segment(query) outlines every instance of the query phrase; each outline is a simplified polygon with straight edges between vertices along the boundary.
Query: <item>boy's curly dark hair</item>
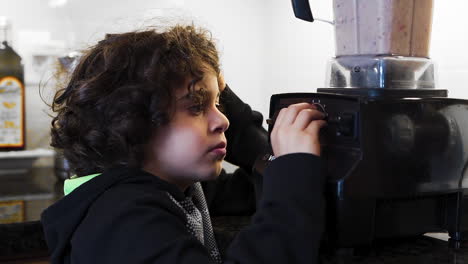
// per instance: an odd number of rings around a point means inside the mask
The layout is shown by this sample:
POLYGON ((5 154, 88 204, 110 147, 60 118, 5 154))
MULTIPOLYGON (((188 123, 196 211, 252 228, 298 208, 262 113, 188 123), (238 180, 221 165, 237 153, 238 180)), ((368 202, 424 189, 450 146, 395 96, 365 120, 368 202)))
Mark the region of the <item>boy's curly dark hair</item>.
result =
POLYGON ((56 114, 52 121, 51 136, 51 145, 61 152, 69 162, 73 172, 80 176, 103 171, 108 168, 119 165, 139 168, 144 159, 144 148, 155 128, 168 122, 175 102, 174 89, 181 86, 188 78, 201 79, 208 65, 219 77, 220 70, 218 54, 210 33, 207 30, 191 26, 175 26, 164 32, 153 30, 115 34, 111 34, 84 53, 79 64, 73 72, 67 85, 56 93, 51 108, 56 114))

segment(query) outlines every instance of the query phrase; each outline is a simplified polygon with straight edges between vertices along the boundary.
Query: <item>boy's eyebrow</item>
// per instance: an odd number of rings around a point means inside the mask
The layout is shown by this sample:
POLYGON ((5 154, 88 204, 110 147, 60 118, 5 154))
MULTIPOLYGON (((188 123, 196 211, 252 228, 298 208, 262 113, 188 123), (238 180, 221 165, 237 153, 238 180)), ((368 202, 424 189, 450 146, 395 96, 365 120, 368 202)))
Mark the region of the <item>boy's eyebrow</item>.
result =
POLYGON ((188 92, 184 95, 179 98, 176 99, 176 102, 183 100, 187 100, 191 98, 190 97, 194 92, 198 92, 193 90, 193 89, 197 81, 197 80, 193 79, 195 80, 190 81, 187 88, 188 92))
POLYGON ((190 91, 188 92, 184 95, 177 99, 177 101, 190 100, 191 100, 193 95, 203 95, 203 91, 202 93, 203 87, 202 89, 195 91, 190 91))

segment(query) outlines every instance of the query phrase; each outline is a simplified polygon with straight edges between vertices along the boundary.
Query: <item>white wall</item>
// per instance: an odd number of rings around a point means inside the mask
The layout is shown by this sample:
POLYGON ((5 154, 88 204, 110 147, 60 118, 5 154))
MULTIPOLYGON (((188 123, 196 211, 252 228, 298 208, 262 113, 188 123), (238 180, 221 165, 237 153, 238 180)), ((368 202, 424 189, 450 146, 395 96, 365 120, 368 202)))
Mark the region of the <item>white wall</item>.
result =
POLYGON ((265 7, 268 7, 269 0, 239 0, 235 1, 219 0, 212 0, 192 1, 186 0, 184 8, 195 16, 195 21, 211 30, 215 38, 217 38, 221 55, 222 65, 226 80, 239 96, 257 109, 264 104, 265 84, 262 82, 265 74, 265 63, 264 58, 267 56, 265 47, 268 46, 265 29, 268 25, 265 19, 265 7))
MULTIPOLYGON (((264 62, 264 66, 266 70, 264 78, 264 83, 267 89, 264 98, 269 100, 269 95, 276 93, 295 92, 315 92, 317 88, 324 87, 326 66, 328 61, 334 54, 334 31, 331 25, 317 21, 312 23, 295 18, 290 1, 276 0, 271 0, 268 5, 266 38, 268 45, 265 46, 266 54, 264 62)), ((310 3, 314 17, 333 20, 331 1, 327 0, 311 0, 310 3)), ((265 114, 267 109, 264 108, 265 114)))
POLYGON ((433 26, 433 30, 430 54, 438 67, 439 87, 445 89, 449 90, 449 97, 468 99, 468 52, 467 48, 468 44, 468 19, 466 11, 468 10, 468 1, 464 0, 452 0, 448 1, 440 0, 435 0, 434 7, 433 26))

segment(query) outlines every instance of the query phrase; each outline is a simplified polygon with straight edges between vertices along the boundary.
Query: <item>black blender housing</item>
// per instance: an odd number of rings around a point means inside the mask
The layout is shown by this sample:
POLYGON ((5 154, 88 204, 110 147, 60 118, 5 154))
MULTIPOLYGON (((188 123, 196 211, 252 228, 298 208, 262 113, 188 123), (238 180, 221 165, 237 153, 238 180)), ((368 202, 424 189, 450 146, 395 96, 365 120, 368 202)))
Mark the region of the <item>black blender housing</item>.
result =
POLYGON ((328 93, 328 88, 323 88, 317 93, 293 93, 272 95, 270 105, 270 117, 273 121, 269 128, 270 133, 274 125, 274 121, 280 109, 294 103, 305 102, 319 105, 328 115, 328 126, 321 131, 322 155, 327 176, 326 196, 327 200, 327 241, 337 247, 352 247, 371 244, 375 239, 421 235, 427 232, 439 232, 448 231, 453 243, 458 243, 462 238, 462 234, 468 230, 467 220, 468 208, 468 181, 466 168, 468 163, 468 100, 464 100, 439 97, 421 97, 415 89, 411 97, 369 96, 373 89, 361 89, 362 95, 357 95, 353 89, 343 89, 341 93, 328 93), (353 95, 348 95, 346 91, 351 91, 353 95))

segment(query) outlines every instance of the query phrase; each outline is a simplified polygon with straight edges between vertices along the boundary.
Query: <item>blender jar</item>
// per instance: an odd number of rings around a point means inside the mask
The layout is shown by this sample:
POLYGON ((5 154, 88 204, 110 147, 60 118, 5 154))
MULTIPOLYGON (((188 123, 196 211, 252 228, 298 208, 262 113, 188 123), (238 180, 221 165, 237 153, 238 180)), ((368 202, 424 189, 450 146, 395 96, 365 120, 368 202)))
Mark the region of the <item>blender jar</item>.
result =
POLYGON ((333 0, 333 7, 335 22, 336 52, 336 56, 353 55, 394 55, 418 57, 429 57, 429 47, 432 19, 432 14, 433 0, 333 0))

